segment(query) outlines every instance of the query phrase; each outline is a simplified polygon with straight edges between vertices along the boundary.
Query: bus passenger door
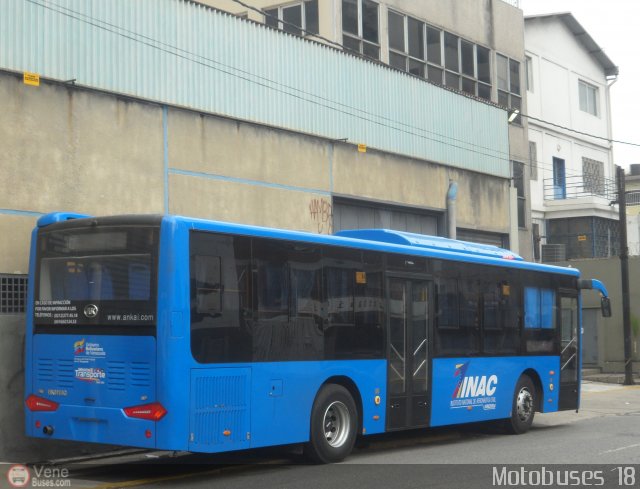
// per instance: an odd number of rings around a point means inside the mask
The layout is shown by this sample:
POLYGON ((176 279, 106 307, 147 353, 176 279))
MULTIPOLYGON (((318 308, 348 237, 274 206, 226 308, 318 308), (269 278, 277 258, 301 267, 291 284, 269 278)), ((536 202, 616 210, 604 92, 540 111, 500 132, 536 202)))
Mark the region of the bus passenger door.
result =
POLYGON ((576 294, 560 293, 559 297, 560 307, 558 312, 560 316, 559 319, 561 339, 560 374, 560 383, 559 406, 559 410, 569 410, 578 408, 579 389, 578 377, 580 345, 578 300, 576 294))
POLYGON ((388 359, 388 383, 387 430, 393 430, 411 427, 427 426, 429 409, 427 392, 429 368, 428 345, 429 317, 429 298, 432 290, 429 281, 390 277, 388 281, 389 318, 388 359))

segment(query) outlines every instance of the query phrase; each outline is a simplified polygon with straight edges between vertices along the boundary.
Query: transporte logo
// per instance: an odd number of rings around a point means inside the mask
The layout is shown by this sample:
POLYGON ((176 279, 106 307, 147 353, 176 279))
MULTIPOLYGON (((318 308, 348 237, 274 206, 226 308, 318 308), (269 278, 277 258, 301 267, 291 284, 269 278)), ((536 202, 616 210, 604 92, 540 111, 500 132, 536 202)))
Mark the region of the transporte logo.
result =
POLYGON ((452 399, 450 403, 450 408, 464 408, 471 410, 475 407, 481 407, 485 410, 493 410, 496 406, 496 399, 494 395, 497 389, 498 381, 498 375, 493 375, 471 376, 466 374, 471 362, 466 362, 455 365, 454 377, 457 381, 452 395, 452 399))
POLYGON ((74 343, 74 353, 75 355, 79 355, 85 352, 85 340, 84 338, 80 340, 79 340, 74 343))
POLYGON ((106 373, 104 369, 91 367, 92 368, 77 368, 75 371, 75 378, 81 381, 99 384, 103 384, 106 377, 106 373))

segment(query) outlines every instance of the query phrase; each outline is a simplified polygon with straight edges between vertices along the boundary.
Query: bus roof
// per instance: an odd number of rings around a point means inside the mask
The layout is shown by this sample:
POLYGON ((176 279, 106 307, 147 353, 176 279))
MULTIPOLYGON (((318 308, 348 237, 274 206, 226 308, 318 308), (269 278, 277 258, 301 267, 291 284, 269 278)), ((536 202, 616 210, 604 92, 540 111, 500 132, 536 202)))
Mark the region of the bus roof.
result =
POLYGON ((192 229, 312 243, 411 255, 470 263, 482 264, 507 268, 568 275, 577 277, 581 275, 577 269, 529 262, 511 251, 494 246, 425 235, 385 229, 345 230, 332 235, 328 235, 207 220, 174 215, 154 216, 129 215, 97 217, 68 213, 51 213, 38 219, 38 228, 47 227, 51 225, 64 228, 87 225, 86 221, 90 221, 94 224, 140 224, 145 217, 157 222, 161 219, 167 222, 181 223, 192 229))
POLYGON ((327 235, 304 232, 204 220, 178 216, 166 216, 165 218, 184 222, 196 229, 240 234, 254 236, 346 247, 412 255, 462 262, 549 273, 561 274, 579 277, 581 272, 574 268, 527 262, 520 256, 508 250, 494 246, 425 235, 385 229, 351 230, 340 231, 332 235, 327 235))

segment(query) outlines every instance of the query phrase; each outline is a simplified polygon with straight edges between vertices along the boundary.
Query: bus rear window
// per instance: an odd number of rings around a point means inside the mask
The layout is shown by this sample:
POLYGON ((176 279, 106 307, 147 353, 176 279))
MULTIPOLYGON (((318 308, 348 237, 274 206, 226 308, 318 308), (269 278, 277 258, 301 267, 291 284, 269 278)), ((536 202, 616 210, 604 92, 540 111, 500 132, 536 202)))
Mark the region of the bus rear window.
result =
POLYGON ((155 299, 157 240, 157 228, 146 227, 138 228, 103 228, 79 229, 45 232, 40 236, 38 268, 34 309, 36 325, 118 324, 149 325, 155 322, 155 299))

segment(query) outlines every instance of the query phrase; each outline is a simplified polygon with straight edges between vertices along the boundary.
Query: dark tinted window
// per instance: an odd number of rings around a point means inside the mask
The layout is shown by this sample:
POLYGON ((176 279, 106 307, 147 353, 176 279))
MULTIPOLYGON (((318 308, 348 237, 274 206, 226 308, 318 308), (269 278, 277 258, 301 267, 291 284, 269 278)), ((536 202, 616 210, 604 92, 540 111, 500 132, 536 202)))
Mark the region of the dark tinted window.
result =
POLYGON ((251 361, 251 315, 252 307, 250 282, 251 278, 251 244, 248 238, 234 237, 196 232, 191 235, 190 251, 191 299, 191 347, 194 358, 201 363, 217 363, 247 361, 251 361))
POLYGON ((380 358, 383 352, 384 330, 384 307, 381 260, 370 254, 365 254, 364 262, 361 251, 334 248, 325 248, 323 252, 327 315, 327 321, 325 331, 325 359, 356 358, 380 358))
MULTIPOLYGON (((510 281, 498 279, 500 274, 496 273, 496 280, 492 282, 487 282, 483 288, 482 302, 483 306, 483 351, 487 354, 514 354, 519 351, 520 341, 520 328, 521 324, 519 311, 520 305, 520 288, 512 286, 510 281)), ((507 275, 503 271, 502 275, 507 275)))
POLYGON ((318 0, 311 0, 306 2, 305 3, 305 16, 307 35, 308 33, 319 34, 319 27, 318 0))
POLYGON ((90 228, 42 231, 39 237, 37 275, 35 286, 34 320, 36 325, 58 326, 89 325, 100 327, 107 325, 151 325, 155 323, 157 253, 158 228, 125 226, 98 226, 90 228), (87 315, 85 309, 88 305, 95 309, 95 315, 87 315))
POLYGON ((273 240, 253 239, 253 245, 257 304, 254 328, 253 355, 254 360, 278 361, 283 360, 317 360, 323 357, 321 282, 322 278, 321 254, 319 249, 302 243, 298 244, 273 240))

